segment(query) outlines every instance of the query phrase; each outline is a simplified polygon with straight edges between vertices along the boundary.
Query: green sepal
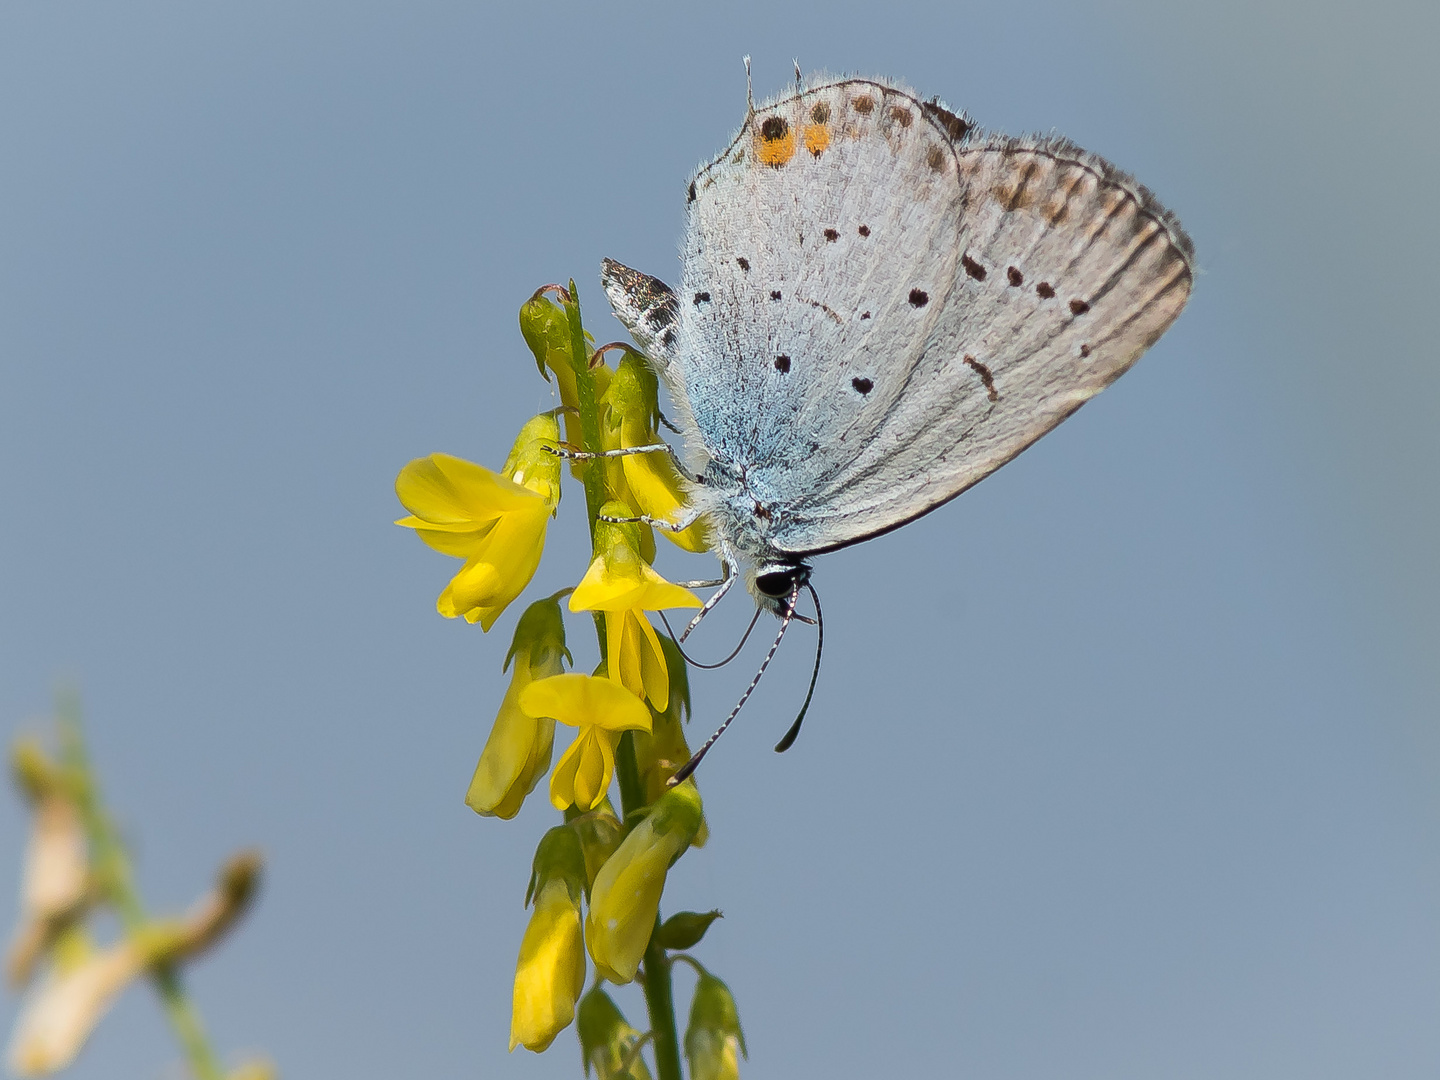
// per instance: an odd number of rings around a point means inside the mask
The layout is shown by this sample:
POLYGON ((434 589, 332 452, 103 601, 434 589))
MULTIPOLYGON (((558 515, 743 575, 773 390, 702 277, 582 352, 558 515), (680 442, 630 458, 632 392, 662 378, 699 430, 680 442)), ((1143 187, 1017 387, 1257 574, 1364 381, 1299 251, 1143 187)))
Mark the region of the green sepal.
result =
POLYGON ((650 1072, 641 1055, 633 1051, 640 1034, 627 1023, 623 1015, 608 994, 597 985, 582 997, 577 1008, 576 1026, 582 1052, 582 1064, 588 1077, 593 1064, 601 1080, 650 1080, 650 1072), (620 1065, 628 1059, 631 1063, 625 1071, 618 1071, 620 1065))
POLYGON ((586 868, 586 895, 588 901, 590 889, 600 869, 623 841, 626 831, 617 817, 607 796, 598 807, 588 812, 566 817, 569 827, 575 831, 580 840, 586 868))
POLYGON ((529 906, 538 890, 554 877, 562 877, 573 901, 578 905, 586 890, 586 868, 580 838, 567 823, 550 828, 545 834, 537 847, 525 899, 525 907, 529 906))
POLYGON ((559 601, 573 590, 567 587, 544 599, 536 601, 528 606, 518 621, 512 639, 512 643, 502 666, 502 671, 508 670, 511 660, 523 650, 532 669, 555 673, 562 655, 573 667, 573 658, 567 648, 563 615, 559 601))

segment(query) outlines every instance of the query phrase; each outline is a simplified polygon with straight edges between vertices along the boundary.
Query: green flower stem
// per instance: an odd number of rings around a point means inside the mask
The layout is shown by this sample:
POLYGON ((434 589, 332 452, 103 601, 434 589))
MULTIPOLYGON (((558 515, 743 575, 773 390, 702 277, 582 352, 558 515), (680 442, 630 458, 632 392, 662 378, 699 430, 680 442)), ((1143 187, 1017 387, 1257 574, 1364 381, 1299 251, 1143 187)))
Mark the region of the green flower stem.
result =
MULTIPOLYGON (((127 933, 135 935, 150 923, 135 886, 129 858, 110 817, 102 805, 98 785, 84 742, 78 700, 73 694, 61 694, 57 709, 63 767, 72 784, 91 848, 93 870, 107 898, 112 901, 127 933)), ((196 1080, 224 1080, 225 1072, 211 1046, 198 1013, 173 965, 152 967, 150 975, 175 1034, 187 1058, 196 1080)))
MULTIPOLYGON (((572 279, 569 283, 569 300, 564 303, 572 339, 571 357, 576 377, 576 387, 584 452, 595 453, 603 450, 593 374, 590 368, 590 352, 586 342, 581 320, 577 287, 572 279)), ((593 460, 584 471, 584 484, 590 533, 593 546, 599 512, 605 501, 605 493, 603 469, 593 460)), ((604 657, 605 644, 602 639, 601 648, 604 657)))
MULTIPOLYGON (((653 1042, 658 1076, 663 1080, 678 1080, 682 1077, 673 996, 671 965, 663 947, 659 944, 657 935, 653 933, 644 956, 644 989, 653 1042)), ((657 912, 656 929, 660 926, 661 920, 657 912)))
MULTIPOLYGON (((644 956, 643 985, 658 1080, 682 1080, 670 965, 664 951, 653 935, 644 956)), ((590 357, 581 322, 578 293, 573 278, 569 284, 570 299, 564 304, 570 329, 583 450, 593 453, 603 450, 593 374, 589 365, 590 357)), ((627 816, 646 805, 632 734, 626 731, 619 740, 615 756, 623 816, 627 816)), ((593 548, 599 512, 605 501, 604 475, 599 463, 593 460, 584 475, 588 519, 593 548)), ((594 612, 601 659, 606 659, 607 645, 603 614, 594 612)))

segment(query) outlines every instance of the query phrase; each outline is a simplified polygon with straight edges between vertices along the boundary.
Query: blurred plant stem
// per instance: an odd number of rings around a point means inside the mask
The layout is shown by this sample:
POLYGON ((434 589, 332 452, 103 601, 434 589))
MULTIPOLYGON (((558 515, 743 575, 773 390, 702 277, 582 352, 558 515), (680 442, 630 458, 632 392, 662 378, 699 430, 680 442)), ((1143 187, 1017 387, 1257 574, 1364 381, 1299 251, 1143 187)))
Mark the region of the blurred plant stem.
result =
MULTIPOLYGON (((658 1080, 682 1080, 669 959, 653 934, 644 957, 642 979, 658 1080)), ((585 453, 597 453, 603 450, 594 380, 580 314, 578 292, 572 278, 564 304, 572 340, 571 354, 575 372, 580 425, 585 453)), ((632 733, 624 732, 616 748, 615 763, 624 820, 647 804, 636 755, 632 733)), ((602 469, 591 466, 585 475, 587 513, 593 546, 599 512, 606 499, 602 469)), ((607 661, 607 639, 603 613, 596 611, 594 617, 602 662, 607 661)))
MULTIPOLYGON (((134 884, 129 856, 114 824, 103 805, 98 784, 85 745, 78 694, 66 690, 58 695, 57 712, 62 766, 68 778, 87 833, 94 875, 102 892, 114 905, 128 936, 136 936, 151 924, 134 884)), ((224 1080, 226 1074, 212 1048, 199 1015, 172 963, 152 964, 149 974, 196 1080, 224 1080)))

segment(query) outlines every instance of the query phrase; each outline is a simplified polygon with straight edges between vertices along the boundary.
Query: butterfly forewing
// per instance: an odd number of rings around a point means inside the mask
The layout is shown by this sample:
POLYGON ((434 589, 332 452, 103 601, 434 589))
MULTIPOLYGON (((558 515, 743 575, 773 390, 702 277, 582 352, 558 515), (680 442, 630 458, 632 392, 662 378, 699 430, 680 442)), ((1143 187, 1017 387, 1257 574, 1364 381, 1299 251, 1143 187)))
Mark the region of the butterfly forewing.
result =
POLYGON ((878 358, 918 355, 939 311, 911 306, 887 273, 896 261, 928 265, 941 283, 953 276, 953 231, 958 189, 938 174, 923 161, 930 150, 954 157, 944 138, 903 138, 907 129, 920 127, 920 109, 913 99, 872 82, 855 80, 821 86, 756 113, 730 149, 697 177, 683 275, 685 381, 705 441, 719 457, 745 465, 751 486, 784 505, 825 475, 858 417, 879 421, 886 407, 878 358))
POLYGON ((896 86, 869 80, 841 80, 811 87, 755 111, 727 151, 698 174, 692 187, 676 350, 683 386, 707 454, 735 470, 768 516, 768 543, 775 551, 803 555, 850 544, 908 521, 959 493, 1014 456, 1126 370, 1177 316, 1190 291, 1192 252, 1178 224, 1147 193, 1103 161, 1063 141, 976 136, 967 121, 896 86))

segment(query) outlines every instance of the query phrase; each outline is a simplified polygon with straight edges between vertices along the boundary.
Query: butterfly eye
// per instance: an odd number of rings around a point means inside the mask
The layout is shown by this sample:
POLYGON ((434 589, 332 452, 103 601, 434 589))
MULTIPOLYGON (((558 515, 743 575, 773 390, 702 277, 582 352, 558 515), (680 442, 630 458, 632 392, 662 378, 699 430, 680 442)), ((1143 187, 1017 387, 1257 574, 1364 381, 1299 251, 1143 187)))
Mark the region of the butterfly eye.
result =
POLYGON ((763 595, 774 598, 786 598, 798 587, 808 580, 810 572, 809 566, 801 565, 764 568, 755 578, 756 587, 763 595))

